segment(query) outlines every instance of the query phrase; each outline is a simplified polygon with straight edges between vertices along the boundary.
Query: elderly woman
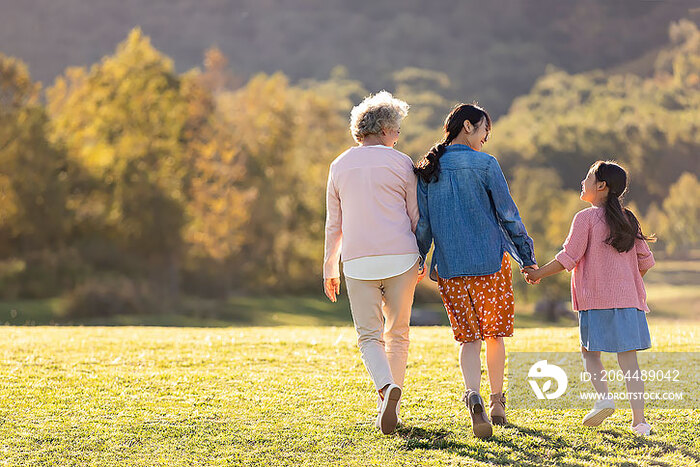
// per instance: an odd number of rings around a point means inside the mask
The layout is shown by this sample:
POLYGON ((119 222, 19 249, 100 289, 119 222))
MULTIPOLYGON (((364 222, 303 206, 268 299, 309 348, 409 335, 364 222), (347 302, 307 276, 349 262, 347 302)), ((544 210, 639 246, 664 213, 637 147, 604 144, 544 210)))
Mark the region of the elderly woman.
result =
POLYGON ((363 361, 379 394, 376 426, 385 434, 392 433, 397 426, 409 345, 409 322, 416 284, 426 272, 419 273, 419 251, 414 233, 419 217, 416 194, 417 181, 410 157, 392 148, 398 141, 401 121, 407 114, 409 105, 385 91, 366 98, 351 111, 351 132, 358 145, 343 152, 331 163, 327 186, 327 213, 325 231, 324 285, 326 296, 334 303, 340 291, 339 259, 342 259, 351 310, 363 361))

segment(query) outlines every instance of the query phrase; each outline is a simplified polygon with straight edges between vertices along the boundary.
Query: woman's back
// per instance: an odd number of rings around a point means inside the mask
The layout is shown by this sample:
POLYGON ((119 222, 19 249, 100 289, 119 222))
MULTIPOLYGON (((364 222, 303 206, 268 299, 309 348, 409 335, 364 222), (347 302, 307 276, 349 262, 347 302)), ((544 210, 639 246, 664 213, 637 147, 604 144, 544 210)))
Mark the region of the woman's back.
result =
MULTIPOLYGON (((440 169, 437 181, 427 183, 422 178, 419 182, 419 204, 426 203, 431 236, 435 243, 434 262, 437 266, 440 277, 446 278, 492 274, 500 269, 503 254, 506 250, 515 258, 529 260, 533 257, 532 242, 522 224, 517 208, 511 199, 505 179, 496 159, 491 155, 474 150, 463 144, 454 144, 447 147, 440 159, 440 169)), ((424 232, 418 229, 419 244, 430 240, 420 238, 424 232)))
POLYGON ((328 216, 327 223, 331 233, 337 231, 338 239, 342 238, 342 261, 368 256, 418 253, 414 232, 418 219, 418 210, 416 202, 416 180, 411 159, 402 153, 386 146, 358 146, 345 151, 331 164, 327 200, 328 216), (338 219, 339 225, 333 225, 333 219, 338 219))

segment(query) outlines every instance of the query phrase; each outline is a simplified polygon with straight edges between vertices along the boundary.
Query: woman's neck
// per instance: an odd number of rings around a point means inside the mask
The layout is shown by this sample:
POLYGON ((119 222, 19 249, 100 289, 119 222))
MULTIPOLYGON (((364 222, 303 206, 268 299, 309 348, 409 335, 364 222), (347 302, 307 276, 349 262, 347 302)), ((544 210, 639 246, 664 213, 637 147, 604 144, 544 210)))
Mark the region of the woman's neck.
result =
POLYGON ((468 139, 468 138, 464 132, 461 132, 460 134, 451 141, 450 145, 455 144, 460 144, 468 146, 473 149, 474 149, 470 143, 468 139))
POLYGON ((375 135, 367 135, 362 141, 360 144, 362 146, 370 146, 381 145, 389 147, 382 141, 382 140, 379 136, 375 135))

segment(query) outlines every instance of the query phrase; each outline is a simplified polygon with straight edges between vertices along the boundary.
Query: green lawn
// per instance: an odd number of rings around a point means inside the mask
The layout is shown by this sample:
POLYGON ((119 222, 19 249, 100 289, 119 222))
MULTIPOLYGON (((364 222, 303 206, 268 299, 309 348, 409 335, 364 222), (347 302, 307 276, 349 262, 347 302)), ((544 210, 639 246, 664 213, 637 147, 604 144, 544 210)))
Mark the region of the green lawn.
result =
MULTIPOLYGON (((248 465, 271 466, 461 465, 664 466, 700 465, 700 410, 648 411, 648 418, 656 431, 650 438, 637 438, 629 433, 630 410, 619 410, 596 430, 580 426, 583 409, 554 412, 510 410, 511 427, 495 427, 495 436, 483 442, 472 437, 468 413, 460 401, 461 387, 456 350, 448 327, 413 328, 403 412, 405 426, 392 436, 381 436, 373 426, 374 394, 355 345, 355 333, 351 327, 253 327, 213 328, 107 327, 6 327, 0 327, 0 466, 59 465, 133 466, 248 465)), ((508 351, 577 350, 577 328, 520 328, 508 343, 508 351)), ((698 351, 700 323, 652 324, 653 345, 655 351, 698 351)))

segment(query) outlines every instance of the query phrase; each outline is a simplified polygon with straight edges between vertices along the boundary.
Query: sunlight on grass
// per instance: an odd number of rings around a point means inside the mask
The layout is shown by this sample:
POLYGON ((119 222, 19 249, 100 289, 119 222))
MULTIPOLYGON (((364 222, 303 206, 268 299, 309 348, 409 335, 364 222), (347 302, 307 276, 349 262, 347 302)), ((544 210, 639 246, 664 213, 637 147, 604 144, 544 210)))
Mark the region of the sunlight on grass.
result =
MULTIPOLYGON (((354 328, 342 327, 168 328, 126 327, 2 327, 0 331, 0 434, 3 465, 247 465, 392 465, 593 465, 695 465, 700 459, 700 440, 697 436, 699 410, 649 411, 648 416, 657 433, 645 440, 629 434, 630 411, 623 408, 596 430, 579 425, 584 409, 543 413, 524 410, 510 410, 511 427, 496 428, 493 439, 478 442, 472 435, 468 414, 459 399, 462 391, 455 344, 447 327, 413 328, 402 416, 405 424, 394 436, 382 437, 374 427, 375 397, 356 347, 354 328)), ((522 328, 506 343, 509 351, 577 351, 577 328, 522 328)), ((652 324, 654 351, 698 351, 700 324, 652 324)))

